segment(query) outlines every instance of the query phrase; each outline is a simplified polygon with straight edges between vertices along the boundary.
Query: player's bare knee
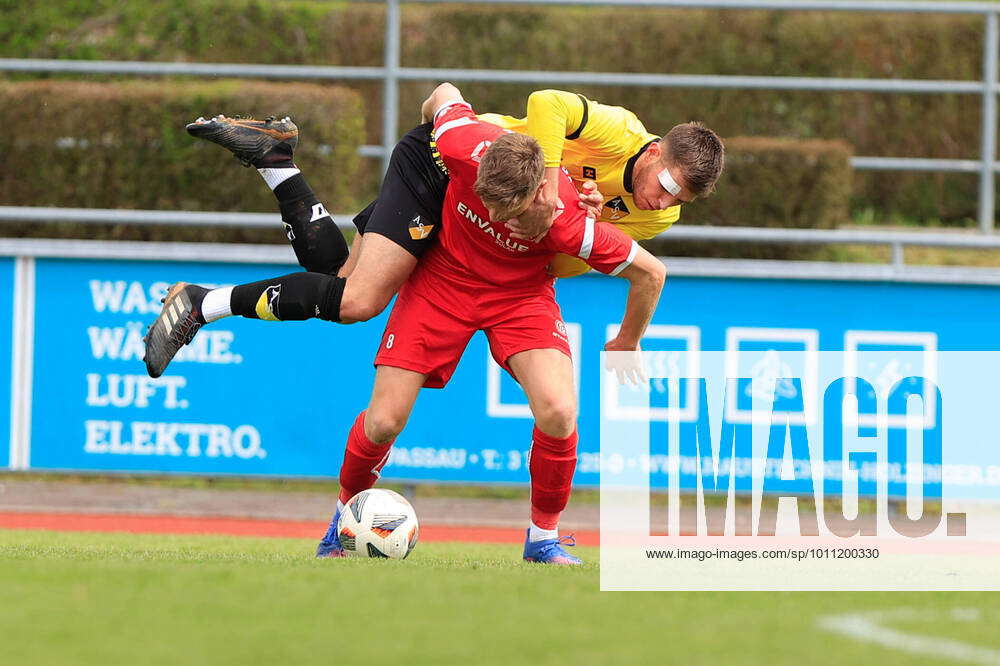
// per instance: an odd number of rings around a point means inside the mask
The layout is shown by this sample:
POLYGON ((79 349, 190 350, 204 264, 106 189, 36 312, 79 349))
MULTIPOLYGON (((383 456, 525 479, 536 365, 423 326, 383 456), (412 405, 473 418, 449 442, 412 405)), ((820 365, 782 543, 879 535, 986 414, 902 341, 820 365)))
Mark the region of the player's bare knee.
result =
POLYGON ((407 420, 405 415, 395 413, 391 411, 374 411, 370 410, 366 413, 365 422, 365 433, 369 440, 376 444, 390 444, 404 428, 407 420))
POLYGON ((365 322, 376 316, 372 314, 370 305, 366 304, 365 300, 363 296, 349 296, 346 292, 340 307, 340 319, 341 323, 350 323, 365 322))
POLYGON ((535 415, 536 423, 540 430, 551 437, 564 438, 570 436, 576 428, 577 412, 575 401, 560 397, 542 401, 538 407, 535 415))
POLYGON ((372 295, 370 294, 355 304, 355 313, 357 321, 368 321, 382 313, 388 304, 388 300, 381 298, 378 294, 372 295))
POLYGON ((342 322, 366 322, 376 317, 384 311, 389 299, 383 298, 380 294, 360 293, 355 293, 351 290, 346 290, 342 300, 340 312, 342 322))

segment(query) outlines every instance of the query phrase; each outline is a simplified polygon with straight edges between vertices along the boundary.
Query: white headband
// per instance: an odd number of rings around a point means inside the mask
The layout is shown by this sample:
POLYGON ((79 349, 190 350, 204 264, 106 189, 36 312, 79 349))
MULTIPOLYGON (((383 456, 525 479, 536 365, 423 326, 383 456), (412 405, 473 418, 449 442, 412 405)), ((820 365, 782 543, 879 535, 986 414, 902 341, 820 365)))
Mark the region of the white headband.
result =
POLYGON ((667 168, 664 168, 659 172, 658 177, 659 182, 667 192, 676 197, 680 192, 682 188, 677 184, 667 168))

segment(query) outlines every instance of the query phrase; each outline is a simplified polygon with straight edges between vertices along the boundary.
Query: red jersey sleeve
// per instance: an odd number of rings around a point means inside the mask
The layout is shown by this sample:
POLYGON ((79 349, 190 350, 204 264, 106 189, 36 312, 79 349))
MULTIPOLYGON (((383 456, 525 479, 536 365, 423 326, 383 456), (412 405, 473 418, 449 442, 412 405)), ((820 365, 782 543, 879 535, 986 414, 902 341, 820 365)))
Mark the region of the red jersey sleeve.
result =
POLYGON ((567 220, 557 220, 543 242, 556 251, 580 258, 597 271, 610 275, 617 275, 632 263, 638 250, 637 243, 612 224, 597 221, 579 209, 565 209, 563 216, 573 216, 567 220))
POLYGON ((614 276, 618 274, 630 265, 635 258, 639 246, 635 241, 613 225, 605 222, 596 222, 593 217, 587 216, 580 250, 576 255, 593 268, 603 273, 614 276))
POLYGON ((442 105, 434 115, 434 139, 436 147, 452 177, 471 183, 475 181, 478 168, 479 157, 503 131, 498 127, 478 120, 470 104, 463 101, 453 101, 442 105))

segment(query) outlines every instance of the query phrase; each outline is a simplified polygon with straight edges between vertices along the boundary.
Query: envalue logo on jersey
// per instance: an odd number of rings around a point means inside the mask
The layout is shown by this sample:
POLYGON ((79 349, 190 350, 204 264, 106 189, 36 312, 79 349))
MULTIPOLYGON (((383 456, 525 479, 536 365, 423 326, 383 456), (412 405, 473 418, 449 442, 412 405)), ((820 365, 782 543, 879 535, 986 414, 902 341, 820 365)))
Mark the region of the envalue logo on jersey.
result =
POLYGON ((481 217, 466 204, 460 201, 456 204, 456 209, 459 215, 474 225, 480 230, 490 236, 496 241, 497 245, 511 252, 525 252, 529 250, 529 246, 518 242, 493 227, 493 223, 489 220, 481 217))

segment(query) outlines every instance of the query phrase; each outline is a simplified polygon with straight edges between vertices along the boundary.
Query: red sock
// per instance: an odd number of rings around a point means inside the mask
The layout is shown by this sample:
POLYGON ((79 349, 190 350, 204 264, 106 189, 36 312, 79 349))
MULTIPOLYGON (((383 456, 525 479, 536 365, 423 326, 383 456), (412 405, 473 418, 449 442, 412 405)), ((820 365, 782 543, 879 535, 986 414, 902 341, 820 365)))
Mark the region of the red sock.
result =
POLYGON ((387 462, 392 443, 380 445, 369 440, 364 431, 365 411, 361 411, 349 432, 344 459, 339 475, 340 489, 339 500, 345 503, 356 494, 373 486, 379 477, 381 469, 387 462))
POLYGON ((550 437, 536 427, 534 428, 529 467, 531 482, 531 520, 537 526, 543 529, 557 529, 560 515, 567 505, 571 491, 572 481, 576 466, 578 434, 576 430, 567 438, 550 437))

